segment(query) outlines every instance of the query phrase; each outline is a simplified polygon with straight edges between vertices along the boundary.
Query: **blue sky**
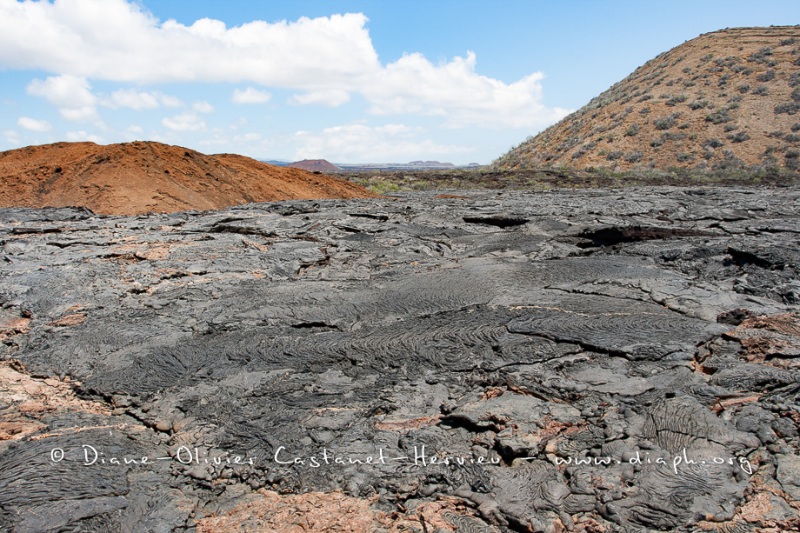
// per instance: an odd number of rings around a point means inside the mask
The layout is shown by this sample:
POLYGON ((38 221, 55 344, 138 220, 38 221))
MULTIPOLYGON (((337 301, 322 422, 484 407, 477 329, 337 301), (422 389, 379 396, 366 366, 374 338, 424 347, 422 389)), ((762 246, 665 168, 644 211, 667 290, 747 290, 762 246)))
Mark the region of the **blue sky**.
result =
POLYGON ((103 144, 136 140, 152 140, 190 147, 205 153, 233 152, 263 159, 323 158, 336 162, 405 162, 418 159, 485 164, 582 105, 652 57, 703 33, 728 27, 800 24, 800 1, 655 0, 393 0, 245 0, 60 0, 39 2, 0 0, 0 150, 50 142, 88 140, 103 144))

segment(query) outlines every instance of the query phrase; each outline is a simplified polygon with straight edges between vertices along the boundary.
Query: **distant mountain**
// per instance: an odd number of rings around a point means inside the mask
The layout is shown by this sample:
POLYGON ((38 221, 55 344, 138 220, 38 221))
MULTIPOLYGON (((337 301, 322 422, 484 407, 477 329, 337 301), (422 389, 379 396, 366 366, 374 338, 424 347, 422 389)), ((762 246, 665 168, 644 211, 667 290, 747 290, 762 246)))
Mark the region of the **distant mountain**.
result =
POLYGON ((411 161, 408 165, 413 167, 436 168, 456 168, 452 163, 443 163, 436 161, 411 161))
POLYGON ((323 159, 317 159, 313 160, 304 160, 288 164, 286 167, 297 168, 313 172, 335 172, 341 170, 339 167, 323 159))
POLYGON ((510 170, 554 166, 578 168, 601 167, 623 170, 650 168, 667 169, 671 167, 721 169, 761 165, 800 170, 800 26, 728 29, 702 35, 654 58, 571 115, 510 151, 493 163, 495 169, 510 170))

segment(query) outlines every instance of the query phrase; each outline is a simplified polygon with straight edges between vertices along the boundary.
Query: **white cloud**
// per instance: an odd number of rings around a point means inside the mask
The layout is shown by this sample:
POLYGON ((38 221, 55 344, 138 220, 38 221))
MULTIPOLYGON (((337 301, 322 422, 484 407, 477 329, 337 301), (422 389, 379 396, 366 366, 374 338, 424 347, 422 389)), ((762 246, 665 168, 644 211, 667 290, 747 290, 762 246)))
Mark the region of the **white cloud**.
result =
POLYGON ((476 55, 470 51, 466 58, 456 57, 450 62, 436 67, 420 54, 407 54, 381 71, 374 81, 364 87, 363 92, 371 104, 371 111, 376 114, 403 114, 440 115, 446 117, 446 125, 453 127, 480 126, 493 127, 536 127, 554 122, 567 115, 571 111, 559 108, 549 109, 542 104, 542 73, 534 73, 514 83, 510 84, 480 75, 475 71, 476 55))
MULTIPOLYGON (((569 110, 544 106, 542 95, 542 73, 534 73, 510 83, 481 75, 476 70, 476 56, 472 53, 435 65, 419 53, 407 54, 391 64, 381 65, 370 37, 365 14, 354 13, 271 23, 259 20, 228 28, 223 22, 206 18, 187 26, 173 20, 159 21, 134 0, 60 0, 33 2, 0 0, 0 69, 44 70, 56 75, 48 80, 82 82, 87 102, 79 105, 59 105, 62 115, 71 120, 94 119, 96 101, 89 98, 88 79, 132 83, 185 83, 222 82, 288 89, 296 93, 290 100, 290 104, 340 106, 350 101, 353 93, 363 95, 372 114, 440 116, 447 127, 541 128, 567 115, 569 110)), ((153 93, 129 90, 117 95, 117 105, 145 109, 157 103, 169 105, 153 93)), ((233 92, 234 103, 264 103, 270 99, 269 92, 251 87, 233 92)))
POLYGON ((91 86, 85 78, 68 75, 49 77, 44 80, 34 79, 27 87, 28 94, 41 97, 57 107, 63 118, 72 121, 82 121, 99 120, 96 108, 97 99, 91 91, 91 86))
POLYGON ((206 101, 198 101, 193 103, 192 108, 196 111, 202 113, 211 113, 214 109, 213 105, 206 101))
POLYGON ((234 103, 241 104, 259 104, 268 102, 271 98, 271 94, 267 92, 261 91, 252 87, 248 87, 243 90, 237 89, 233 90, 232 100, 234 103))
POLYGON ((153 109, 163 106, 170 107, 182 106, 182 102, 178 99, 158 92, 141 91, 133 88, 116 90, 107 98, 102 103, 107 106, 113 108, 124 107, 136 110, 153 109))
POLYGON ((13 130, 3 130, 2 135, 4 140, 6 144, 13 146, 19 146, 21 143, 21 138, 19 133, 13 130))
POLYGON ((73 142, 93 142, 99 144, 103 144, 103 139, 96 135, 87 132, 83 130, 78 131, 73 131, 67 132, 66 136, 68 141, 73 142))
POLYGON ((419 138, 424 132, 417 128, 413 128, 400 124, 388 124, 381 126, 368 126, 360 123, 323 129, 322 134, 315 134, 305 131, 295 132, 295 142, 300 145, 296 151, 296 159, 309 159, 324 158, 332 161, 347 162, 404 162, 410 158, 426 157, 431 158, 445 158, 450 155, 470 152, 470 148, 451 145, 440 145, 429 139, 419 138))
POLYGON ((51 130, 52 128, 51 124, 47 121, 43 120, 39 120, 27 117, 20 117, 17 122, 18 125, 24 129, 31 131, 38 132, 46 132, 51 130))
POLYGON ((174 131, 200 131, 205 129, 206 125, 204 121, 194 113, 185 113, 162 119, 162 124, 166 127, 174 131))
POLYGON ((351 96, 348 91, 339 89, 328 89, 324 90, 311 91, 304 94, 293 95, 289 102, 298 105, 320 104, 331 107, 337 107, 349 101, 351 96))
POLYGON ((135 3, 122 0, 57 0, 53 2, 16 2, 5 0, 0 3, 0 66, 8 68, 37 69, 80 77, 129 82, 237 82, 248 80, 267 86, 310 88, 336 80, 342 81, 374 71, 380 66, 365 25, 367 20, 363 14, 349 14, 311 19, 303 17, 296 21, 271 23, 256 21, 227 29, 223 22, 206 18, 187 26, 171 20, 161 23, 135 3))

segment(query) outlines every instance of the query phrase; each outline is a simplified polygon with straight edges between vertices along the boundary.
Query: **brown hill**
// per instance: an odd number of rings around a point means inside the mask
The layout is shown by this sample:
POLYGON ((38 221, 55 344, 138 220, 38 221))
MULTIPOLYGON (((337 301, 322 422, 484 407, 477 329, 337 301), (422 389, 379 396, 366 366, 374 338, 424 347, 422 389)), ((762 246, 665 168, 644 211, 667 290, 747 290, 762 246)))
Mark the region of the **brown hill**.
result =
POLYGON ((298 168, 313 172, 335 172, 341 170, 339 167, 323 159, 318 159, 314 160, 303 160, 286 165, 291 168, 298 168))
POLYGON ((147 212, 165 212, 218 209, 237 204, 294 199, 350 198, 375 196, 369 191, 348 181, 314 174, 298 169, 277 167, 242 156, 227 154, 209 156, 189 149, 152 142, 139 142, 105 145, 83 142, 33 146, 0 153, 0 207, 84 206, 100 214, 139 214, 147 212))
POLYGON ((642 168, 667 169, 671 167, 725 169, 747 166, 769 166, 800 170, 800 26, 728 29, 702 35, 658 56, 560 122, 512 150, 494 163, 497 169, 514 170, 547 166, 558 166, 578 168, 601 167, 623 170, 642 168))

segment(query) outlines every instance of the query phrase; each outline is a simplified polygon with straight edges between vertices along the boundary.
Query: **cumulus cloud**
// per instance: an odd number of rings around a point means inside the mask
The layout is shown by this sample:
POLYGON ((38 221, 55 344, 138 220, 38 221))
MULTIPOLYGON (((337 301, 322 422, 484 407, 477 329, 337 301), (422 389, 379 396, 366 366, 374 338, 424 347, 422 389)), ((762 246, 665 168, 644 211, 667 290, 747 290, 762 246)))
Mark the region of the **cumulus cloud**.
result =
POLYGON ((213 112, 214 108, 209 102, 205 101, 198 101, 192 104, 192 108, 196 111, 202 113, 209 113, 213 112))
POLYGON ((91 91, 91 86, 85 78, 68 75, 49 77, 44 80, 35 79, 27 87, 28 94, 41 97, 57 107, 63 118, 72 121, 81 121, 98 120, 96 106, 97 98, 91 91))
POLYGON ((252 87, 248 87, 242 90, 238 89, 233 90, 232 100, 234 103, 241 104, 260 104, 268 102, 271 98, 271 94, 252 87))
POLYGON ((96 135, 87 132, 83 130, 78 131, 73 131, 67 132, 66 136, 68 141, 73 142, 86 142, 84 141, 93 142, 99 144, 103 144, 104 142, 102 138, 96 135))
POLYGON ((18 132, 11 130, 3 130, 2 133, 3 141, 8 145, 13 146, 17 146, 21 144, 21 138, 18 132))
POLYGON ((198 116, 194 113, 185 113, 169 117, 167 117, 162 120, 162 124, 170 130, 182 132, 185 131, 200 131, 206 128, 206 123, 198 116))
POLYGON ((431 140, 419 138, 424 133, 421 129, 399 124, 388 124, 380 126, 370 126, 362 124, 352 124, 324 129, 320 135, 301 130, 295 134, 295 141, 299 146, 296 152, 296 159, 313 159, 323 157, 339 161, 358 162, 403 161, 409 158, 426 157, 444 157, 448 155, 469 152, 469 148, 459 146, 438 144, 431 140))
POLYGON ((256 21, 229 28, 222 21, 205 18, 187 26, 170 19, 162 23, 135 3, 122 0, 56 0, 52 2, 19 2, 4 0, 0 4, 0 65, 8 68, 37 69, 80 77, 127 82, 236 82, 247 80, 270 86, 311 88, 335 80, 343 81, 378 69, 378 59, 365 25, 367 20, 363 14, 347 14, 272 23, 256 21))
MULTIPOLYGON (((84 103, 58 106, 64 116, 72 120, 83 120, 93 116, 96 103, 90 98, 87 79, 140 84, 218 82, 254 85, 232 92, 235 103, 264 103, 270 99, 269 87, 292 90, 291 104, 337 106, 351 102, 354 94, 362 94, 372 114, 441 116, 445 127, 501 127, 538 128, 564 117, 570 110, 545 107, 542 96, 542 73, 534 73, 510 83, 478 74, 474 52, 437 65, 418 53, 409 53, 389 65, 381 64, 366 27, 368 20, 361 12, 270 23, 258 20, 229 28, 222 21, 205 18, 186 26, 174 20, 160 21, 133 0, 60 0, 33 2, 0 0, 0 69, 44 70, 54 75, 45 81, 71 82, 75 91, 83 87, 84 103)), ((126 90, 110 97, 114 105, 148 110, 158 103, 167 104, 154 93, 126 90)))
POLYGON ((290 103, 297 105, 301 105, 318 104, 330 107, 337 107, 346 103, 350 100, 350 95, 347 90, 335 89, 312 91, 302 94, 297 94, 292 96, 290 103))
POLYGON ((542 104, 542 73, 535 73, 511 84, 480 75, 476 71, 476 55, 470 51, 465 58, 457 57, 445 64, 436 66, 420 54, 407 54, 381 71, 373 82, 364 87, 363 92, 371 104, 371 111, 376 114, 405 114, 440 115, 446 117, 446 124, 453 127, 477 126, 498 127, 535 127, 554 122, 569 114, 570 110, 557 108, 549 109, 542 104))
POLYGON ((39 120, 28 117, 23 117, 18 118, 17 124, 24 129, 31 131, 38 132, 46 132, 51 130, 52 128, 51 124, 47 121, 43 120, 39 120))
POLYGON ((156 92, 149 92, 130 88, 114 91, 103 103, 104 105, 115 108, 120 107, 130 108, 135 110, 154 109, 162 106, 175 107, 182 105, 182 102, 176 98, 156 92))

